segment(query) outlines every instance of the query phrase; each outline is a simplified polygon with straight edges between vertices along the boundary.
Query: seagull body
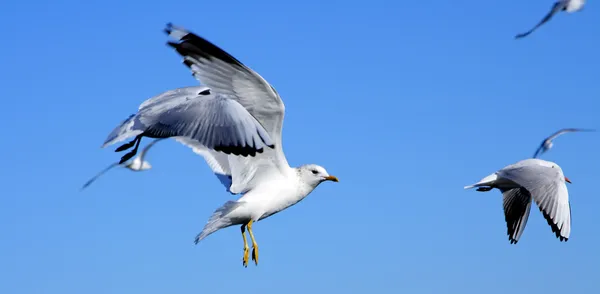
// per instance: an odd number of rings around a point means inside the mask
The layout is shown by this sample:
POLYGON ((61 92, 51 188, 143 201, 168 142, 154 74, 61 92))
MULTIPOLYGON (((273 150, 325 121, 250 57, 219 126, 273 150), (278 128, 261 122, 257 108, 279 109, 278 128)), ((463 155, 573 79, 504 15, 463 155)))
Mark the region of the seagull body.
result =
POLYGON ((137 113, 132 115, 113 130, 104 143, 103 147, 135 136, 133 141, 119 147, 116 151, 122 151, 135 146, 134 150, 123 157, 121 161, 126 160, 135 154, 142 137, 161 138, 171 138, 191 148, 196 153, 202 156, 229 193, 242 195, 237 201, 228 201, 214 212, 195 241, 197 243, 218 230, 234 225, 240 225, 244 244, 243 266, 247 266, 249 250, 245 233, 247 228, 253 244, 252 258, 258 265, 258 247, 252 231, 253 223, 273 215, 301 201, 324 181, 339 181, 336 177, 329 175, 323 167, 311 164, 293 168, 289 166, 282 149, 281 135, 284 113, 284 104, 275 89, 258 74, 212 43, 184 29, 168 24, 165 32, 176 41, 167 43, 183 57, 183 62, 192 72, 194 77, 206 86, 181 88, 165 92, 142 103, 137 113))
POLYGON ((555 234, 560 241, 567 241, 570 235, 571 227, 571 213, 568 192, 565 182, 571 182, 564 175, 562 169, 556 163, 538 159, 526 159, 505 167, 481 180, 477 183, 463 188, 468 189, 478 187, 477 191, 484 192, 497 188, 503 193, 503 205, 507 227, 507 232, 511 244, 517 243, 525 228, 529 215, 532 199, 536 202, 540 210, 555 234))
POLYGON ((514 37, 517 39, 522 38, 527 36, 544 24, 550 20, 556 13, 563 11, 570 13, 576 12, 582 10, 586 0, 560 0, 555 2, 552 7, 550 11, 543 19, 530 30, 524 33, 519 34, 514 37))
POLYGON ((89 180, 82 186, 81 191, 87 187, 92 184, 95 180, 108 171, 113 168, 117 166, 121 166, 125 168, 135 172, 148 170, 152 167, 150 163, 144 159, 149 149, 157 142, 162 139, 156 139, 147 145, 142 151, 139 155, 132 160, 122 163, 114 163, 110 165, 101 171, 89 180))
POLYGON ((568 128, 564 128, 554 133, 548 137, 544 139, 536 151, 533 156, 533 158, 536 158, 546 152, 553 147, 553 140, 557 137, 563 134, 571 132, 593 132, 596 130, 590 129, 568 128))

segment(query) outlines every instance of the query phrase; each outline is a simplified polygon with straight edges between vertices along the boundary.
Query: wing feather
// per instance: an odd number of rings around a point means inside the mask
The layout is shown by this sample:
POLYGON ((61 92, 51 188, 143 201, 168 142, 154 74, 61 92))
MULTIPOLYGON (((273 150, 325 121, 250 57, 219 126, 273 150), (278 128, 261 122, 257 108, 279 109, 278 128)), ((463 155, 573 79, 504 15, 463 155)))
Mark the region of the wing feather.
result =
POLYGON ((521 236, 527 223, 530 212, 531 203, 532 201, 531 196, 527 190, 521 187, 505 190, 500 190, 503 194, 503 205, 507 227, 507 234, 511 243, 516 244, 521 236))
POLYGON ((536 163, 536 159, 529 159, 503 169, 498 172, 499 176, 510 180, 521 186, 528 191, 538 206, 544 217, 548 222, 556 236, 562 241, 567 241, 570 235, 570 225, 571 221, 570 206, 568 196, 568 192, 562 171, 558 165, 548 166, 544 166, 536 163))
POLYGON ((268 174, 272 168, 282 173, 289 173, 289 166, 282 149, 281 133, 285 107, 279 95, 269 83, 257 73, 223 50, 205 39, 194 34, 182 28, 168 24, 165 32, 176 41, 167 43, 172 47, 182 56, 183 62, 192 72, 195 78, 215 91, 226 95, 239 103, 254 117, 260 122, 274 141, 274 149, 268 149, 253 158, 229 157, 233 178, 232 191, 236 193, 242 193, 252 188, 255 182, 257 172, 268 174))
POLYGON ((136 135, 142 134, 148 137, 163 138, 179 136, 188 137, 197 141, 207 148, 225 153, 246 156, 255 156, 257 152, 260 153, 274 144, 268 133, 256 119, 241 105, 237 101, 220 94, 207 92, 196 87, 192 89, 182 89, 165 92, 142 103, 138 112, 131 116, 111 133, 105 142, 104 147, 136 135))

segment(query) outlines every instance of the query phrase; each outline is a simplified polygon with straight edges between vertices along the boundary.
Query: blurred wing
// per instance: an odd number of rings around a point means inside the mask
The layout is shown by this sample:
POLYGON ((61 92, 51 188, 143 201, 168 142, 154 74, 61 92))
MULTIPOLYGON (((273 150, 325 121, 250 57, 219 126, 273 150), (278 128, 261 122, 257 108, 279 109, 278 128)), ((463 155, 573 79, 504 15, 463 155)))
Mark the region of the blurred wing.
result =
POLYGON ((257 170, 269 169, 275 167, 282 173, 288 172, 289 166, 282 150, 281 133, 285 107, 278 94, 272 86, 257 73, 223 50, 210 42, 184 29, 168 24, 165 31, 177 42, 168 42, 183 58, 183 63, 190 68, 195 78, 218 93, 224 94, 238 102, 253 116, 261 123, 274 141, 275 150, 267 150, 255 158, 230 157, 230 162, 233 174, 233 183, 232 190, 240 192, 247 190, 252 186, 252 182, 257 170))
POLYGON ((225 187, 227 191, 233 194, 237 194, 230 191, 230 189, 232 182, 232 178, 228 160, 229 155, 211 150, 199 144, 195 141, 185 137, 175 137, 174 139, 184 145, 190 147, 193 151, 195 153, 202 156, 213 172, 219 180, 225 187))
POLYGON ((527 190, 521 187, 522 188, 515 188, 507 190, 500 190, 503 194, 503 205, 507 227, 507 232, 511 244, 516 244, 521 236, 527 223, 530 212, 531 203, 532 201, 531 196, 527 190))
POLYGON ((537 164, 528 164, 526 165, 516 165, 499 171, 499 176, 510 180, 526 189, 534 199, 540 210, 556 235, 562 241, 567 241, 570 235, 570 226, 571 222, 570 205, 568 197, 568 192, 564 180, 564 175, 560 172, 558 168, 545 167, 537 164))
POLYGON ((544 140, 541 145, 537 148, 533 156, 533 158, 537 158, 537 156, 541 154, 541 153, 544 148, 544 146, 545 140, 544 140))
POLYGON ((105 173, 109 170, 120 165, 117 163, 113 163, 98 173, 84 184, 80 190, 82 190, 86 188, 90 185, 99 177, 105 173))
POLYGON ((241 105, 236 101, 219 94, 213 94, 208 91, 202 91, 201 93, 181 91, 170 91, 143 103, 137 114, 133 115, 113 131, 106 140, 104 147, 117 141, 141 134, 156 138, 163 138, 179 136, 188 137, 213 150, 235 155, 253 156, 274 144, 267 132, 255 118, 241 105))
POLYGON ((548 140, 552 140, 561 135, 570 132, 592 132, 596 130, 592 129, 588 129, 570 128, 565 128, 556 132, 547 138, 548 140))
POLYGON ((533 32, 541 26, 550 20, 556 13, 560 11, 566 7, 566 2, 564 1, 559 1, 555 3, 554 3, 549 13, 537 24, 530 30, 524 33, 519 34, 514 38, 522 38, 527 36, 533 32))
POLYGON ((147 154, 148 150, 158 142, 162 140, 164 140, 164 138, 159 138, 161 139, 157 139, 151 142, 144 147, 138 156, 140 161, 140 162, 144 162, 146 154, 147 154))

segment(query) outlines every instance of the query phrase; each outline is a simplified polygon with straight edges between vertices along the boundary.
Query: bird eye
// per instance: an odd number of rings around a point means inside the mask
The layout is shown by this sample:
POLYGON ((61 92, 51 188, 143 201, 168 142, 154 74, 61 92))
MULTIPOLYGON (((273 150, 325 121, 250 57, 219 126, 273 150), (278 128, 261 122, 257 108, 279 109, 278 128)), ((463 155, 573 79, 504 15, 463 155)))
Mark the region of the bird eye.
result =
POLYGON ((315 170, 310 171, 313 173, 311 174, 315 174, 315 175, 319 173, 317 172, 319 171, 315 170))
POLYGON ((197 95, 209 95, 210 93, 210 89, 207 89, 202 91, 197 95))

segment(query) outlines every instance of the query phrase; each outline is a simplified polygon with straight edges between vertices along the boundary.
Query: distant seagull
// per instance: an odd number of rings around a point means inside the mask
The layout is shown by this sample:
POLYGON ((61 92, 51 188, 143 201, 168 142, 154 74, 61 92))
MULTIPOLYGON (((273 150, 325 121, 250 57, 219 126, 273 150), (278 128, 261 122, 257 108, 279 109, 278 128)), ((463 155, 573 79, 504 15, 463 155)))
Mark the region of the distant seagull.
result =
POLYGON ((128 169, 132 171, 144 171, 152 168, 151 167, 150 163, 144 159, 148 151, 154 144, 163 139, 156 139, 147 145, 140 153, 137 157, 132 160, 128 162, 122 163, 114 163, 110 165, 89 180, 82 186, 81 191, 87 187, 94 182, 97 178, 105 173, 109 170, 117 166, 121 166, 128 169))
POLYGON ((593 132, 596 130, 592 129, 568 128, 565 128, 556 132, 550 136, 544 139, 534 154, 533 158, 536 158, 546 152, 551 148, 553 147, 553 143, 552 140, 561 135, 570 132, 593 132))
MULTIPOLYGON (((258 246, 253 234, 253 224, 282 211, 301 201, 322 183, 328 181, 338 182, 337 178, 318 165, 308 164, 297 167, 290 167, 282 148, 282 128, 285 109, 284 104, 276 90, 260 75, 220 48, 203 38, 182 28, 168 24, 165 31, 173 40, 166 43, 182 57, 184 63, 192 72, 194 77, 207 87, 189 87, 166 92, 143 102, 136 113, 114 129, 105 141, 104 146, 134 137, 136 138, 116 149, 121 152, 134 146, 134 150, 124 156, 122 161, 134 155, 142 137, 159 138, 172 138, 191 147, 202 156, 230 193, 242 195, 235 201, 228 201, 214 211, 195 241, 197 243, 216 231, 239 224, 244 244, 242 266, 247 266, 249 258, 249 248, 246 236, 246 228, 252 242, 252 260, 258 265, 258 246)), ((318 131, 329 131, 332 127, 324 121, 318 131)), ((309 112, 299 119, 311 120, 315 117, 309 112)))
POLYGON ((555 14, 559 12, 564 11, 571 13, 581 10, 585 4, 585 0, 560 0, 555 2, 552 7, 549 13, 535 26, 530 30, 524 33, 519 34, 515 36, 515 40, 516 39, 522 38, 527 36, 537 29, 542 25, 550 20, 555 14))
POLYGON ((484 178, 475 184, 463 188, 468 189, 478 187, 477 191, 484 192, 497 188, 503 193, 503 205, 507 227, 507 233, 511 244, 516 244, 523 232, 529 216, 532 199, 536 202, 540 210, 555 234, 560 241, 567 241, 570 235, 571 227, 571 213, 568 192, 565 182, 571 183, 569 179, 565 177, 561 168, 555 163, 538 159, 526 159, 506 167, 484 178))

